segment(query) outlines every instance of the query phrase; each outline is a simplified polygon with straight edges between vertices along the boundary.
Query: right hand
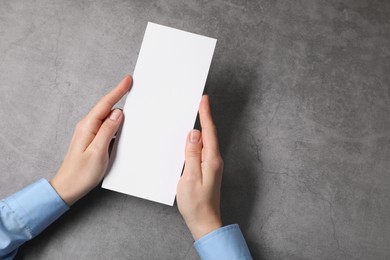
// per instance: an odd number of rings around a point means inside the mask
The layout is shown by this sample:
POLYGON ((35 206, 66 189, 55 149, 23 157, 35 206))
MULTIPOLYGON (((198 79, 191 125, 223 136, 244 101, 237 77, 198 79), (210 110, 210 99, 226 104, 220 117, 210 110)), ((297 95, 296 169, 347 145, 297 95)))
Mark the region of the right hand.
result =
POLYGON ((186 142, 185 157, 185 168, 177 187, 177 200, 178 208, 192 234, 193 238, 197 240, 203 236, 221 227, 222 223, 220 213, 220 193, 223 169, 223 162, 219 150, 217 132, 211 116, 208 96, 204 95, 202 98, 199 109, 199 113, 202 131, 196 130, 192 130, 189 134, 186 142))

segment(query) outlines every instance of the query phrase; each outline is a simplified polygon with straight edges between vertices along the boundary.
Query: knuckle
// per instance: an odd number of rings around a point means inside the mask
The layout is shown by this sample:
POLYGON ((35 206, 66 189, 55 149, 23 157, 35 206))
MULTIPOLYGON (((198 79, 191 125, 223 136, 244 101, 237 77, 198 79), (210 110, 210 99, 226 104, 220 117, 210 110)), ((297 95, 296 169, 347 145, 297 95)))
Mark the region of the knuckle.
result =
POLYGON ((108 158, 108 151, 104 151, 106 150, 102 147, 96 144, 94 144, 91 148, 91 156, 98 159, 99 161, 103 161, 107 156, 108 158))
POLYGON ((223 169, 224 165, 224 163, 221 157, 219 156, 218 155, 215 159, 210 162, 210 166, 212 170, 217 171, 221 171, 223 169))
POLYGON ((217 160, 218 160, 219 167, 222 168, 224 167, 224 162, 221 156, 219 156, 217 160))
POLYGON ((110 101, 108 97, 109 96, 102 96, 104 97, 100 98, 99 103, 101 103, 103 106, 112 107, 113 105, 110 101))
POLYGON ((201 154, 201 150, 197 147, 188 147, 187 150, 186 154, 188 158, 189 157, 199 157, 201 154))
POLYGON ((186 157, 189 158, 197 158, 201 156, 201 153, 196 151, 189 151, 188 153, 187 151, 186 157))
POLYGON ((84 127, 85 129, 86 122, 85 124, 85 119, 83 119, 79 121, 76 125, 76 130, 79 131, 83 131, 84 127))
POLYGON ((116 126, 110 122, 107 121, 105 122, 101 125, 101 130, 109 132, 111 132, 115 131, 116 126))

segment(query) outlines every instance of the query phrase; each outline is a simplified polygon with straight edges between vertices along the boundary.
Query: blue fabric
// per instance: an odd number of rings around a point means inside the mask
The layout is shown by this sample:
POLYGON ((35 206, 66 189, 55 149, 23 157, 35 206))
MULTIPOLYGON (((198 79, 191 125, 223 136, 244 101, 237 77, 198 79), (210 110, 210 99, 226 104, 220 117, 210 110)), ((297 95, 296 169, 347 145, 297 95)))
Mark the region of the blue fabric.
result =
POLYGON ((194 246, 198 253, 201 259, 207 260, 220 259, 228 260, 232 259, 252 259, 252 258, 246 243, 238 225, 235 224, 222 227, 206 235, 195 241, 194 246))
MULTIPOLYGON (((5 199, 0 201, 0 259, 13 259, 20 245, 36 236, 65 212, 69 209, 69 208, 51 186, 47 180, 42 179, 5 199)), ((195 242, 194 245, 201 259, 252 259, 244 238, 237 224, 220 228, 206 235, 195 242)))
POLYGON ((0 201, 0 259, 13 259, 19 246, 37 235, 65 212, 70 209, 54 190, 47 180, 41 179, 5 199, 0 201))

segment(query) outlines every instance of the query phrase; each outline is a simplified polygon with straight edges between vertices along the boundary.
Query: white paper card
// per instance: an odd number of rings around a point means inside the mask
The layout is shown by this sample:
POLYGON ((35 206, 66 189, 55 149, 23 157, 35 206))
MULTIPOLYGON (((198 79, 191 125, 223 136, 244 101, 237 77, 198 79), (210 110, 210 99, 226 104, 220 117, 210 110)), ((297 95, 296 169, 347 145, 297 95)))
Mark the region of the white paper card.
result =
POLYGON ((185 144, 188 132, 193 128, 216 43, 215 39, 148 22, 133 77, 133 86, 127 97, 124 109, 124 123, 117 141, 114 147, 113 161, 108 173, 103 182, 102 187, 108 189, 173 206, 177 185, 183 168, 185 144))

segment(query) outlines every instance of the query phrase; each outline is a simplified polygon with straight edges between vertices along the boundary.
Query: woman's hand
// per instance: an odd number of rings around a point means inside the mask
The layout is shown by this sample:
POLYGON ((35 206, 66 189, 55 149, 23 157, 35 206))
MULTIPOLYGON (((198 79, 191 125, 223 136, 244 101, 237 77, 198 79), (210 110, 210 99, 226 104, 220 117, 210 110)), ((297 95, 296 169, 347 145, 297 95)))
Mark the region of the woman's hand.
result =
POLYGON ((118 85, 118 86, 100 100, 87 116, 80 121, 77 125, 68 151, 64 160, 60 168, 57 173, 50 182, 53 187, 62 199, 70 206, 100 183, 105 174, 109 159, 109 144, 120 126, 123 116, 122 111, 118 109, 112 110, 113 106, 128 92, 131 86, 132 80, 131 76, 126 76, 118 85))
POLYGON ((185 157, 185 168, 177 187, 177 198, 178 208, 192 234, 194 239, 196 240, 210 232, 221 227, 222 223, 220 215, 220 192, 223 169, 223 162, 219 150, 217 132, 211 116, 208 96, 203 96, 201 102, 199 109, 199 113, 202 131, 197 130, 193 130, 189 133, 186 144, 185 157))

